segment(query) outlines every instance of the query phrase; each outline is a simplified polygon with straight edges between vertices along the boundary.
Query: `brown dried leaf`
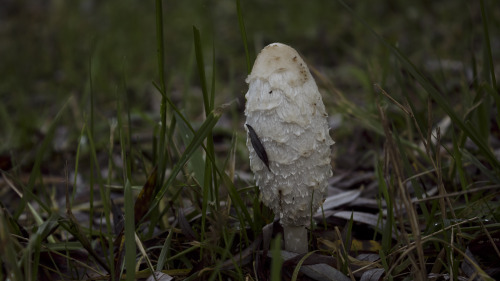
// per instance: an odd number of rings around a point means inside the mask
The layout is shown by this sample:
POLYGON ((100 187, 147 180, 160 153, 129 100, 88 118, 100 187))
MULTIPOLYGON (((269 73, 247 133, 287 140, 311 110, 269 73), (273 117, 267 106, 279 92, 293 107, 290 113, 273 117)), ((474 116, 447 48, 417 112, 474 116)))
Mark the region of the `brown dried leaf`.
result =
POLYGON ((157 182, 157 167, 155 166, 153 170, 150 174, 146 182, 136 200, 134 208, 135 218, 135 225, 137 226, 149 209, 150 203, 152 200, 154 192, 157 182))

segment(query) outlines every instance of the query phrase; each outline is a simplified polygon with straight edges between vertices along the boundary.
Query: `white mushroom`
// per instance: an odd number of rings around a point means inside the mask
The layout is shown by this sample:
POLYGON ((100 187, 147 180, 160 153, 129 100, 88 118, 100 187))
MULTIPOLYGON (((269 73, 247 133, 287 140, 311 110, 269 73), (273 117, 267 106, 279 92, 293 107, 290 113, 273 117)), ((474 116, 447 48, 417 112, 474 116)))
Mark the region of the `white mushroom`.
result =
POLYGON ((249 151, 251 168, 261 192, 261 200, 279 216, 280 222, 284 228, 285 250, 302 253, 309 251, 306 226, 310 223, 311 216, 324 201, 328 178, 332 175, 330 160, 330 146, 334 143, 329 134, 326 111, 316 84, 306 64, 294 49, 281 43, 274 43, 265 47, 259 54, 255 62, 251 73, 246 80, 250 87, 246 95, 246 128, 248 133, 247 144, 249 151))

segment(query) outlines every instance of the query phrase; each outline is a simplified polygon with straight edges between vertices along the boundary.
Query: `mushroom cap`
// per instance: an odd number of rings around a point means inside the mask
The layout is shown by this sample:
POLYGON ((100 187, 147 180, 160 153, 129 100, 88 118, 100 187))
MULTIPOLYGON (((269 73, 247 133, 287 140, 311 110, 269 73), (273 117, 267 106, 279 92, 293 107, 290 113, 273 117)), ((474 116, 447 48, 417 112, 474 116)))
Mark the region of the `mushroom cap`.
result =
POLYGON ((266 79, 274 73, 287 72, 287 83, 294 86, 300 86, 312 78, 312 77, 307 66, 295 49, 287 45, 280 43, 272 43, 265 47, 259 54, 255 62, 251 72, 246 81, 248 84, 253 80, 260 78, 266 79))
POLYGON ((259 54, 255 62, 251 73, 246 80, 249 85, 249 89, 246 95, 246 103, 245 114, 247 118, 246 123, 253 128, 267 154, 269 162, 269 170, 259 157, 252 144, 250 137, 247 138, 251 167, 260 190, 263 203, 270 207, 284 225, 305 225, 310 221, 311 209, 314 213, 324 200, 329 178, 332 174, 330 162, 330 146, 334 143, 329 134, 326 111, 316 84, 306 64, 294 49, 281 43, 274 43, 265 47, 259 54))

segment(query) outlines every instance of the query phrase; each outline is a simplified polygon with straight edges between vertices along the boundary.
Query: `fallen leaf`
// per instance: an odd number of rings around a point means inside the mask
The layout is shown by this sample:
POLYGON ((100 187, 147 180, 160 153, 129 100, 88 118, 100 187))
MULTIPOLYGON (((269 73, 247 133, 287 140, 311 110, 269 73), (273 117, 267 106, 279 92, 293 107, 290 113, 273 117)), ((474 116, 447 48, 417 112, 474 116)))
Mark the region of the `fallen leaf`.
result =
POLYGON ((147 278, 146 281, 169 281, 173 280, 173 277, 167 274, 160 272, 155 272, 147 278))
POLYGON ((380 281, 385 271, 383 268, 373 268, 375 269, 371 269, 363 273, 363 274, 361 277, 360 281, 380 281))
MULTIPOLYGON (((333 209, 342 205, 347 204, 353 201, 360 196, 361 192, 361 190, 349 190, 351 191, 347 191, 331 196, 327 197, 323 204, 323 210, 326 210, 333 209)), ((322 214, 322 210, 320 207, 315 214, 322 214)))

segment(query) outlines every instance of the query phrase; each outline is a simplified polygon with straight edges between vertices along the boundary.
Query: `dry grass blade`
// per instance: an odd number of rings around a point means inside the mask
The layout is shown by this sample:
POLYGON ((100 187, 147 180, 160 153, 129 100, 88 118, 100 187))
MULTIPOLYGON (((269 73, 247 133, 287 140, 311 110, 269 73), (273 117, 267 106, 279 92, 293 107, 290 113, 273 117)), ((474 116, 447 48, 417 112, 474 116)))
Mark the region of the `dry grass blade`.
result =
MULTIPOLYGON (((418 220, 418 216, 411 202, 411 198, 407 191, 406 187, 403 183, 405 179, 403 172, 403 166, 401 162, 401 158, 402 156, 394 140, 394 138, 389 125, 389 122, 382 108, 377 104, 381 121, 383 126, 386 137, 386 148, 389 158, 385 160, 389 162, 390 166, 394 171, 397 189, 394 198, 398 198, 402 201, 406 211, 406 217, 408 220, 411 227, 413 238, 417 246, 416 248, 418 259, 418 264, 414 260, 413 264, 417 267, 415 275, 422 280, 425 280, 427 275, 426 273, 425 258, 421 241, 421 234, 418 220)), ((403 214, 396 209, 396 216, 400 222, 401 228, 400 228, 406 243, 410 243, 410 241, 403 227, 404 221, 403 214)), ((409 258, 413 259, 413 255, 410 253, 409 258)))

